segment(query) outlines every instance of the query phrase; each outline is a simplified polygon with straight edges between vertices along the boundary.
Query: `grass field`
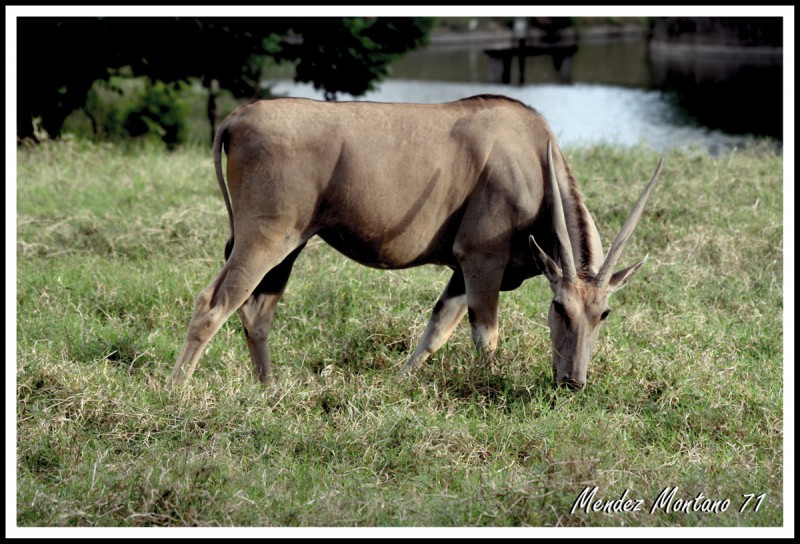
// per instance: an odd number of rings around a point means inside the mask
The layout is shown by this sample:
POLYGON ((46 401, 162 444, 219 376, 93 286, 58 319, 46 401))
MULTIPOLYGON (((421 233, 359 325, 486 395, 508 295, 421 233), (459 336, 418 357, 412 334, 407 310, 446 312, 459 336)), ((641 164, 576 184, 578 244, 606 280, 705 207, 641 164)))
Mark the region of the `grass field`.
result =
MULTIPOLYGON (((714 158, 700 151, 668 152, 661 183, 619 265, 651 255, 643 270, 611 300, 614 311, 602 329, 584 393, 553 389, 546 319, 551 291, 542 277, 501 296, 500 343, 491 366, 477 367, 466 321, 411 382, 398 381, 393 372, 414 347, 449 273, 433 266, 403 271, 379 271, 358 266, 315 239, 300 256, 277 314, 270 345, 277 374, 276 384, 254 384, 238 315, 227 322, 212 341, 191 381, 180 393, 168 393, 162 386, 178 353, 197 293, 213 279, 221 264, 228 223, 207 148, 186 147, 169 154, 157 147, 95 144, 70 139, 17 151, 16 521, 20 527, 83 526, 782 526, 783 522, 783 203, 782 156, 761 147, 714 158), (595 500, 642 499, 638 512, 605 512, 572 506, 585 488, 597 486, 595 500), (650 510, 665 487, 676 488, 672 508, 701 494, 725 512, 650 510)), ((566 151, 607 248, 659 158, 653 151, 600 148, 566 151)))

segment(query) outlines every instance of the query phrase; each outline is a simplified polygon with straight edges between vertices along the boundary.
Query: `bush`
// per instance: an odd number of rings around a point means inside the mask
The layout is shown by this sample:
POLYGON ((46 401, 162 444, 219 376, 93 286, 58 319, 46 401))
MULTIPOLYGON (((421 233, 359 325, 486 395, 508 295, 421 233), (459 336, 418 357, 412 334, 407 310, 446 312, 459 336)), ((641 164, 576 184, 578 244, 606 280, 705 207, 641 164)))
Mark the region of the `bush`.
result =
POLYGON ((85 107, 73 113, 65 122, 65 131, 89 137, 122 140, 131 138, 163 141, 170 149, 188 141, 188 127, 192 113, 187 94, 189 84, 153 82, 147 78, 115 77, 108 81, 97 80, 88 94, 85 107))
POLYGON ((126 134, 132 137, 158 137, 170 148, 186 141, 186 128, 188 113, 188 106, 179 98, 180 83, 173 82, 168 84, 160 81, 151 82, 147 79, 144 89, 134 97, 133 101, 120 111, 117 118, 126 134))

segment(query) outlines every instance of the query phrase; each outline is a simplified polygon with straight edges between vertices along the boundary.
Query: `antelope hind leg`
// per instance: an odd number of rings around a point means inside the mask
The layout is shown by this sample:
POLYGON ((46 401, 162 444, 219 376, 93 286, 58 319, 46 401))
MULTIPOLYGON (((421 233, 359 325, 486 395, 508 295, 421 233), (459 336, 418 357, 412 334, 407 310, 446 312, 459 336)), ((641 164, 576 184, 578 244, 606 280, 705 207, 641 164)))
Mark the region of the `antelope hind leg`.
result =
POLYGON ((264 276, 264 270, 270 270, 284 260, 296 245, 286 248, 264 240, 246 240, 241 237, 237 237, 238 244, 234 246, 231 256, 215 281, 201 292, 196 302, 194 312, 186 332, 182 350, 166 383, 168 388, 181 385, 191 376, 195 369, 204 349, 212 337, 233 312, 242 306, 264 276))
POLYGON ((272 373, 268 345, 268 337, 271 327, 275 310, 287 284, 295 260, 305 246, 305 243, 296 249, 277 266, 267 273, 239 310, 253 366, 254 377, 261 382, 265 382, 272 373))

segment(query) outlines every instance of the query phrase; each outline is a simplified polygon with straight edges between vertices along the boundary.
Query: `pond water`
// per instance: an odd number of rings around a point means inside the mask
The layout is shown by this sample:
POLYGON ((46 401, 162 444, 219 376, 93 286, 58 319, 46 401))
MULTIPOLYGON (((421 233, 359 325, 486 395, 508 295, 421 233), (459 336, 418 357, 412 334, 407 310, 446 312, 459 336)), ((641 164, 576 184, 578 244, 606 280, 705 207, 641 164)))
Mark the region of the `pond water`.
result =
MULTIPOLYGON (((338 100, 360 100, 429 103, 446 102, 477 94, 502 94, 519 100, 535 108, 544 115, 562 145, 566 147, 585 146, 604 143, 627 146, 645 145, 660 151, 676 147, 700 146, 715 154, 746 145, 756 136, 766 136, 780 147, 780 105, 777 112, 761 111, 752 122, 739 116, 740 125, 730 127, 728 105, 754 100, 753 89, 734 79, 721 95, 712 94, 703 102, 686 105, 686 96, 702 97, 703 84, 696 81, 676 90, 669 88, 671 74, 685 70, 685 59, 654 59, 647 41, 639 39, 617 42, 581 43, 569 63, 569 70, 557 69, 552 58, 545 56, 527 57, 524 68, 524 82, 519 83, 520 71, 517 58, 511 63, 510 84, 499 83, 497 63, 493 63, 484 52, 485 46, 430 48, 412 52, 392 66, 392 75, 366 95, 356 98, 341 93, 338 100), (772 117, 766 130, 753 121, 763 121, 768 113, 772 117), (719 116, 712 115, 714 108, 721 109, 719 116)), ((758 81, 760 92, 770 93, 772 105, 781 101, 780 66, 772 60, 761 72, 751 73, 745 81, 758 81)), ((323 93, 306 84, 299 84, 287 79, 272 79, 266 83, 273 94, 323 99, 323 93)), ((721 62, 732 62, 724 56, 717 55, 705 68, 694 57, 689 71, 699 68, 719 71, 721 62)))
MULTIPOLYGON (((660 150, 674 147, 701 146, 715 154, 746 143, 749 137, 733 135, 696 125, 683 118, 668 95, 662 92, 594 84, 577 84, 566 86, 550 84, 515 86, 479 83, 461 83, 390 79, 380 84, 376 90, 355 100, 429 103, 446 102, 478 94, 502 94, 519 100, 537 109, 547 120, 561 145, 565 147, 586 146, 603 143, 633 146, 641 144, 660 150)), ((304 85, 285 80, 276 82, 271 88, 274 94, 323 99, 323 92, 314 90, 311 85, 304 85)), ((355 98, 342 95, 339 100, 355 98)))

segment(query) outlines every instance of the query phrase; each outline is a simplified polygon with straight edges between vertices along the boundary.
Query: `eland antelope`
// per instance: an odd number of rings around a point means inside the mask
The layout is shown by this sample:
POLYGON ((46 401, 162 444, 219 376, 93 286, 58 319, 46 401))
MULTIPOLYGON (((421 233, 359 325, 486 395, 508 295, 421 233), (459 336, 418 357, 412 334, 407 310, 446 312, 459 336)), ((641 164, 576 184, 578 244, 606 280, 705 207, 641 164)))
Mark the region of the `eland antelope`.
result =
POLYGON ((613 272, 661 173, 662 161, 605 256, 597 228, 582 199, 578 185, 545 119, 532 108, 504 96, 482 95, 442 104, 348 102, 332 103, 293 98, 258 101, 235 110, 223 122, 216 133, 213 150, 216 174, 228 212, 231 236, 226 247, 226 261, 216 279, 199 294, 182 349, 166 385, 179 385, 191 376, 207 343, 231 314, 239 309, 256 379, 264 381, 271 371, 267 340, 274 313, 295 261, 309 239, 317 235, 346 256, 367 266, 392 270, 434 263, 452 269, 452 276, 435 305, 420 342, 401 369, 408 373, 439 349, 467 313, 474 345, 481 355, 495 350, 498 336, 498 293, 519 287, 524 280, 544 273, 554 294, 548 313, 555 383, 577 390, 585 387, 588 363, 602 322, 609 315, 608 298, 638 271, 644 262, 613 272), (222 148, 227 154, 227 188, 222 167, 222 148))

